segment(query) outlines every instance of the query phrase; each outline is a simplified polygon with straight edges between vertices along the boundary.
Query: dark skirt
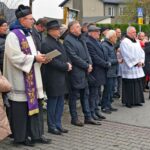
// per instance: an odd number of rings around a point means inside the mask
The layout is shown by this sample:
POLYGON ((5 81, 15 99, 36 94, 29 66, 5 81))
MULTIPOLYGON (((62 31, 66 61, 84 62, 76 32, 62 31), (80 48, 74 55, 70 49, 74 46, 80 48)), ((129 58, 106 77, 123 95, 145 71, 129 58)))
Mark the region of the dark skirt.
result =
POLYGON ((39 100, 39 107, 40 113, 36 114, 32 116, 28 116, 28 111, 27 102, 19 102, 11 101, 10 99, 10 107, 7 111, 8 117, 10 122, 10 126, 12 131, 12 137, 13 137, 15 142, 24 142, 27 137, 31 137, 31 139, 40 139, 44 132, 43 110, 42 107, 42 102, 43 101, 39 100))
POLYGON ((137 78, 139 79, 122 79, 122 102, 123 104, 132 106, 138 104, 146 102, 144 100, 143 87, 142 78, 137 78))

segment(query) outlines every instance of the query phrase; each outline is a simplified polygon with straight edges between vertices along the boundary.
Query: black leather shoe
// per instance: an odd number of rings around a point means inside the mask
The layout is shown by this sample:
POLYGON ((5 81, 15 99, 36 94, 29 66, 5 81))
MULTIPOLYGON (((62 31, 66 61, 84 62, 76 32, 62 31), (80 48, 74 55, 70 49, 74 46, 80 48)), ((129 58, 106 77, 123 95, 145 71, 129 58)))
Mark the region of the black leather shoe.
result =
POLYGON ((24 140, 26 141, 20 142, 15 142, 14 140, 14 145, 22 145, 32 147, 34 147, 34 143, 29 139, 24 140))
POLYGON ((136 106, 144 106, 140 103, 136 104, 134 105, 136 106))
POLYGON ((109 114, 113 113, 109 110, 111 109, 107 109, 103 108, 102 111, 104 113, 109 114))
POLYGON ((105 119, 107 118, 100 113, 101 112, 96 112, 96 116, 97 116, 101 119, 105 119))
POLYGON ((127 104, 125 106, 128 108, 132 108, 132 106, 127 104))
POLYGON ((101 121, 102 119, 98 117, 95 113, 92 113, 91 115, 94 120, 98 120, 101 121))
POLYGON ((33 147, 34 145, 34 144, 31 140, 27 139, 23 142, 22 143, 23 145, 33 147))
POLYGON ((66 129, 62 128, 58 128, 59 131, 63 133, 67 133, 70 132, 66 129))
POLYGON ((101 125, 101 123, 92 119, 85 119, 84 123, 86 124, 97 125, 101 125))
POLYGON ((48 133, 50 133, 57 135, 61 135, 62 134, 59 130, 55 128, 56 129, 50 129, 49 128, 48 133))
POLYGON ((83 127, 85 125, 79 120, 75 120, 77 121, 71 121, 71 124, 76 126, 83 127))
POLYGON ((32 140, 33 143, 37 143, 46 144, 51 144, 52 140, 51 139, 47 139, 44 137, 39 138, 41 139, 32 140))
POLYGON ((117 111, 119 109, 112 107, 111 106, 110 111, 117 111))
POLYGON ((120 95, 117 91, 115 94, 114 92, 113 98, 120 98, 120 95))

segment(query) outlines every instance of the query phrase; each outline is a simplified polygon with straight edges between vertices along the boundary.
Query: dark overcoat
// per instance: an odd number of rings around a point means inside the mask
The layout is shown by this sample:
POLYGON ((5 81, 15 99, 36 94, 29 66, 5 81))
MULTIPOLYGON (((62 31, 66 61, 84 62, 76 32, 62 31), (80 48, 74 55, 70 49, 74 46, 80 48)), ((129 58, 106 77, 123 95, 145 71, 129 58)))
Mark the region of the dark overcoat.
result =
POLYGON ((87 39, 86 43, 88 48, 88 50, 92 59, 93 65, 93 70, 91 74, 94 78, 96 80, 95 85, 104 85, 106 81, 106 73, 108 66, 107 60, 107 56, 100 43, 100 42, 90 36, 87 39))
POLYGON ((68 64, 67 66, 68 59, 63 45, 58 41, 51 36, 49 35, 47 35, 47 36, 42 44, 42 53, 46 54, 47 53, 56 49, 61 52, 61 55, 54 58, 48 63, 44 65, 44 69, 43 82, 46 92, 47 96, 63 96, 66 92, 67 94, 67 76, 68 64))
POLYGON ((79 37, 76 36, 70 33, 66 36, 66 37, 64 41, 64 45, 68 55, 72 63, 73 67, 72 71, 69 74, 70 79, 71 87, 78 89, 82 89, 88 86, 87 76, 87 72, 89 64, 92 64, 91 58, 88 51, 86 44, 86 42, 79 37))
POLYGON ((32 29, 32 36, 36 47, 37 51, 41 51, 42 39, 42 33, 37 31, 37 30, 34 26, 32 29))
POLYGON ((6 35, 0 35, 0 69, 2 72, 3 68, 3 63, 4 53, 5 45, 6 35))

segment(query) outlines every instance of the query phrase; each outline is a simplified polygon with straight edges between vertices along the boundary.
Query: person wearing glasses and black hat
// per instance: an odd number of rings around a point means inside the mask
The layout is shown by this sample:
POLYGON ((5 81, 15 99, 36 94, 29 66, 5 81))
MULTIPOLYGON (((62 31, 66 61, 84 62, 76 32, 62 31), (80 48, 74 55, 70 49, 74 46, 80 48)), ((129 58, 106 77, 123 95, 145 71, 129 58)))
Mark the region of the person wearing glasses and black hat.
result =
POLYGON ((17 19, 11 26, 10 30, 11 30, 6 39, 4 57, 4 74, 12 85, 12 90, 7 94, 10 102, 10 106, 9 110, 11 114, 10 118, 10 124, 12 132, 12 136, 14 139, 15 144, 22 144, 26 146, 34 146, 35 143, 49 144, 51 141, 43 137, 43 121, 42 106, 41 101, 44 97, 43 90, 41 75, 40 70, 41 63, 46 63, 47 61, 46 56, 37 51, 35 44, 31 35, 31 29, 33 25, 34 21, 32 15, 30 7, 22 5, 19 5, 15 13, 17 19))

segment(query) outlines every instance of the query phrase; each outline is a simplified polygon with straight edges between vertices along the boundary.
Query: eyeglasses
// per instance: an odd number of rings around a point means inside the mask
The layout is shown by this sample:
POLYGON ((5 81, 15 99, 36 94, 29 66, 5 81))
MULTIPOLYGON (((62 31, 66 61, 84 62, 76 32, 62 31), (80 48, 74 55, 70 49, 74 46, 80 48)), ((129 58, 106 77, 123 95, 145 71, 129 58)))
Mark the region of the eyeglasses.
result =
POLYGON ((33 18, 26 18, 26 17, 23 19, 33 21, 35 19, 33 18))
POLYGON ((8 25, 6 24, 2 25, 0 27, 8 27, 8 25))

